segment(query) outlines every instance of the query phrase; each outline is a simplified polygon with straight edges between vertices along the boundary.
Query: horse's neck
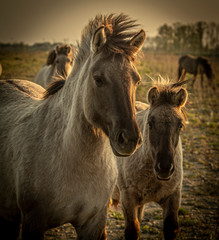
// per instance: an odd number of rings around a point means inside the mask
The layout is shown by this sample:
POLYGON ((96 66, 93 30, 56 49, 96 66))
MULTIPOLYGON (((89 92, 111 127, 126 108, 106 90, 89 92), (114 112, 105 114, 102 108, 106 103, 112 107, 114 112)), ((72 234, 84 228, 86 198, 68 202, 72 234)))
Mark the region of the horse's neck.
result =
POLYGON ((60 123, 63 128, 63 139, 64 143, 67 148, 71 148, 71 145, 82 144, 84 147, 89 146, 89 148, 95 148, 97 144, 104 143, 106 137, 102 131, 102 130, 96 128, 89 123, 86 118, 84 113, 83 104, 83 99, 85 87, 86 83, 85 80, 87 76, 87 69, 86 65, 90 63, 86 62, 84 67, 82 67, 81 71, 70 75, 62 89, 53 96, 52 97, 50 104, 53 111, 62 112, 58 115, 61 117, 60 123))

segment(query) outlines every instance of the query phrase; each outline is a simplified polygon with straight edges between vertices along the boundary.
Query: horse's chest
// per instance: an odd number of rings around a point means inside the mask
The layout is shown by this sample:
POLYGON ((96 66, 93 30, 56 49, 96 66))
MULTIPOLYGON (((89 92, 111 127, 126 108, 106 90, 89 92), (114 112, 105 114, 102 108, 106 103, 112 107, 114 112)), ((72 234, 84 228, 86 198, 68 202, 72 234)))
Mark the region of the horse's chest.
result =
POLYGON ((160 200, 167 197, 172 194, 172 193, 175 189, 177 185, 177 182, 172 179, 170 181, 162 182, 158 180, 155 178, 150 178, 140 183, 139 188, 139 198, 141 201, 141 203, 145 203, 153 201, 154 202, 160 202, 160 200))

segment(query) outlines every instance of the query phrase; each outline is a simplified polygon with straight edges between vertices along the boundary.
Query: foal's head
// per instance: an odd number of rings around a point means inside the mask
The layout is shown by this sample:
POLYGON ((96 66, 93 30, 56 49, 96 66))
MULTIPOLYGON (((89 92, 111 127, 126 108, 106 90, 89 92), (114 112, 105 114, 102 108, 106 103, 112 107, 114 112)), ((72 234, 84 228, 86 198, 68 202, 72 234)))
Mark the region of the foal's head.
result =
POLYGON ((50 53, 47 59, 47 65, 52 65, 55 67, 55 71, 56 71, 58 75, 60 75, 64 78, 66 78, 70 73, 72 69, 73 63, 73 48, 71 45, 65 44, 63 45, 59 45, 55 47, 57 48, 50 52, 50 53))
POLYGON ((102 129, 109 138, 113 152, 118 156, 128 156, 134 152, 142 143, 142 137, 135 118, 135 93, 137 85, 140 83, 140 77, 133 63, 134 56, 140 49, 145 39, 145 34, 143 30, 130 36, 133 36, 127 39, 128 35, 124 32, 125 28, 122 24, 126 24, 121 21, 121 32, 116 32, 116 26, 111 25, 111 24, 99 27, 93 35, 90 46, 91 50, 91 62, 89 72, 89 86, 87 89, 85 101, 85 112, 86 116, 93 125, 102 129), (114 27, 114 29, 109 29, 114 27))
POLYGON ((174 87, 170 84, 163 85, 161 84, 151 88, 148 93, 148 100, 150 104, 150 108, 147 125, 149 133, 149 144, 152 158, 154 162, 154 172, 159 180, 168 180, 174 172, 175 166, 175 156, 181 130, 183 128, 185 120, 185 115, 182 108, 185 104, 187 100, 187 92, 184 88, 174 87))

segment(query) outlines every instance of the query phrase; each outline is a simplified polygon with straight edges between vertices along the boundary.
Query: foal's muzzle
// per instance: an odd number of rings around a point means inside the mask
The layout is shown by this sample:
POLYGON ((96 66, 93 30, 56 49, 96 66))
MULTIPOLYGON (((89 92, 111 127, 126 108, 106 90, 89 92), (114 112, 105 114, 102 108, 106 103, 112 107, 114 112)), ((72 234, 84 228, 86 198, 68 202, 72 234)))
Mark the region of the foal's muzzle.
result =
POLYGON ((158 180, 169 180, 171 177, 175 169, 175 167, 173 163, 170 164, 164 167, 163 166, 162 168, 160 163, 157 163, 155 166, 155 173, 157 177, 158 180))

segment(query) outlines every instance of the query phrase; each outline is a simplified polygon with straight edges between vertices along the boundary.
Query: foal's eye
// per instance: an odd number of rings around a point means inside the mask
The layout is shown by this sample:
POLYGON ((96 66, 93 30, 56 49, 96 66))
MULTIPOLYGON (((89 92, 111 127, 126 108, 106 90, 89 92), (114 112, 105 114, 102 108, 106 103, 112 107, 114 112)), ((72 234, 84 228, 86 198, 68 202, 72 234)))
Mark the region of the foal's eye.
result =
POLYGON ((101 87, 104 83, 103 78, 98 76, 95 76, 94 79, 96 83, 97 87, 101 87))

